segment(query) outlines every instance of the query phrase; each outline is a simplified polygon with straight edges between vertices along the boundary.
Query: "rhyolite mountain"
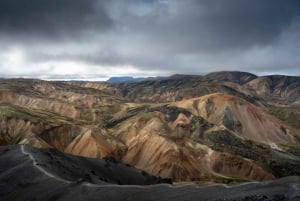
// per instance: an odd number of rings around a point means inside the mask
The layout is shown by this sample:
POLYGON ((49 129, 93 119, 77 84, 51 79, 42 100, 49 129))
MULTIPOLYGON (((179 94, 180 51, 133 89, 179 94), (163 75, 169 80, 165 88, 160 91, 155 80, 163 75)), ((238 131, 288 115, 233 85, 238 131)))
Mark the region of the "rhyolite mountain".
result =
POLYGON ((136 83, 76 82, 66 82, 23 79, 0 79, 0 145, 27 144, 40 148, 54 148, 70 154, 92 158, 113 157, 153 175, 171 179, 176 182, 188 181, 207 182, 222 182, 260 180, 266 180, 280 177, 300 174, 300 142, 299 121, 300 87, 300 77, 276 76, 266 76, 260 77, 246 72, 215 72, 205 76, 187 75, 175 75, 162 80, 147 80, 136 83))
POLYGON ((223 72, 215 72, 204 76, 194 75, 174 75, 166 79, 158 80, 147 80, 137 83, 119 83, 109 84, 104 82, 84 83, 80 86, 102 90, 125 98, 133 102, 159 103, 164 102, 170 102, 184 100, 201 96, 213 93, 222 93, 240 97, 268 112, 280 119, 285 121, 295 127, 300 127, 299 123, 300 119, 300 76, 285 76, 281 75, 259 76, 245 72, 225 71, 223 72))

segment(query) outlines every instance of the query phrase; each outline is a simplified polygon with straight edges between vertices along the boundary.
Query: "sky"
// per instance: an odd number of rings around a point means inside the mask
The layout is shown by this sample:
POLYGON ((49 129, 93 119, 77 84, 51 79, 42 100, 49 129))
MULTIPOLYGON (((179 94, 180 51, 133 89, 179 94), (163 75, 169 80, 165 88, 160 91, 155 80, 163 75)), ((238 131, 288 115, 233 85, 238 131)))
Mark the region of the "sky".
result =
POLYGON ((45 79, 104 80, 112 76, 132 76, 136 77, 163 76, 175 74, 204 74, 215 71, 247 71, 258 75, 273 74, 300 75, 300 0, 294 0, 125 0, 0 0, 0 77, 25 77, 45 79))

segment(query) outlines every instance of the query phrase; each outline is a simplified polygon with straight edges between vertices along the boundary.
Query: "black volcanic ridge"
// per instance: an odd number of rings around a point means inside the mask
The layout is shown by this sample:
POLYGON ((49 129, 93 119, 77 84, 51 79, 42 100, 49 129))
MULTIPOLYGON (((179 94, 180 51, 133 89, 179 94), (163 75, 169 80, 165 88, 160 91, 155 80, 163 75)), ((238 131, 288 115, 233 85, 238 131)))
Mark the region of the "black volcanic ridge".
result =
POLYGON ((94 159, 80 157, 62 153, 54 149, 39 149, 26 145, 16 145, 12 146, 0 146, 0 201, 7 201, 101 201, 117 201, 121 200, 128 201, 194 201, 285 201, 300 201, 300 176, 287 177, 278 180, 263 182, 255 182, 227 185, 222 184, 204 185, 200 185, 193 183, 175 185, 167 184, 170 180, 155 177, 120 162, 112 158, 94 159))

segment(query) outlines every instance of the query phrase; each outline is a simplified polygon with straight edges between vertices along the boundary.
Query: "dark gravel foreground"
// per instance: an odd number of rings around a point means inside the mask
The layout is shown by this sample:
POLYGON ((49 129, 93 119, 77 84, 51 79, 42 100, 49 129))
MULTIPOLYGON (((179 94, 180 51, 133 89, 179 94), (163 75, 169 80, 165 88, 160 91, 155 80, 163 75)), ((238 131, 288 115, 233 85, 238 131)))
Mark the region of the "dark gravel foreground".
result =
POLYGON ((264 182, 256 182, 231 185, 215 184, 217 185, 198 185, 191 183, 177 186, 166 183, 171 181, 155 177, 124 164, 117 161, 112 158, 96 159, 91 159, 68 155, 53 149, 38 149, 25 145, 20 145, 16 146, 4 146, 0 147, 0 201, 122 201, 220 201, 300 201, 300 176, 288 177, 272 181, 264 182))

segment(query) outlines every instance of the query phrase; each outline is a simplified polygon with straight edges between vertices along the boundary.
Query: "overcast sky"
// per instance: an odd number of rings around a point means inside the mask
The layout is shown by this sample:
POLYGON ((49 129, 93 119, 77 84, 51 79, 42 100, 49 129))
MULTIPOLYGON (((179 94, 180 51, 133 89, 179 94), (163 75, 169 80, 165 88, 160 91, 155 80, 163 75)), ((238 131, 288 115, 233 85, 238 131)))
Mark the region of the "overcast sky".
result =
POLYGON ((214 71, 229 70, 247 71, 257 74, 277 74, 300 75, 300 0, 97 0, 0 0, 0 77, 16 77, 20 76, 50 79, 104 79, 111 76, 129 75, 134 76, 147 76, 179 74, 203 74, 214 71))

